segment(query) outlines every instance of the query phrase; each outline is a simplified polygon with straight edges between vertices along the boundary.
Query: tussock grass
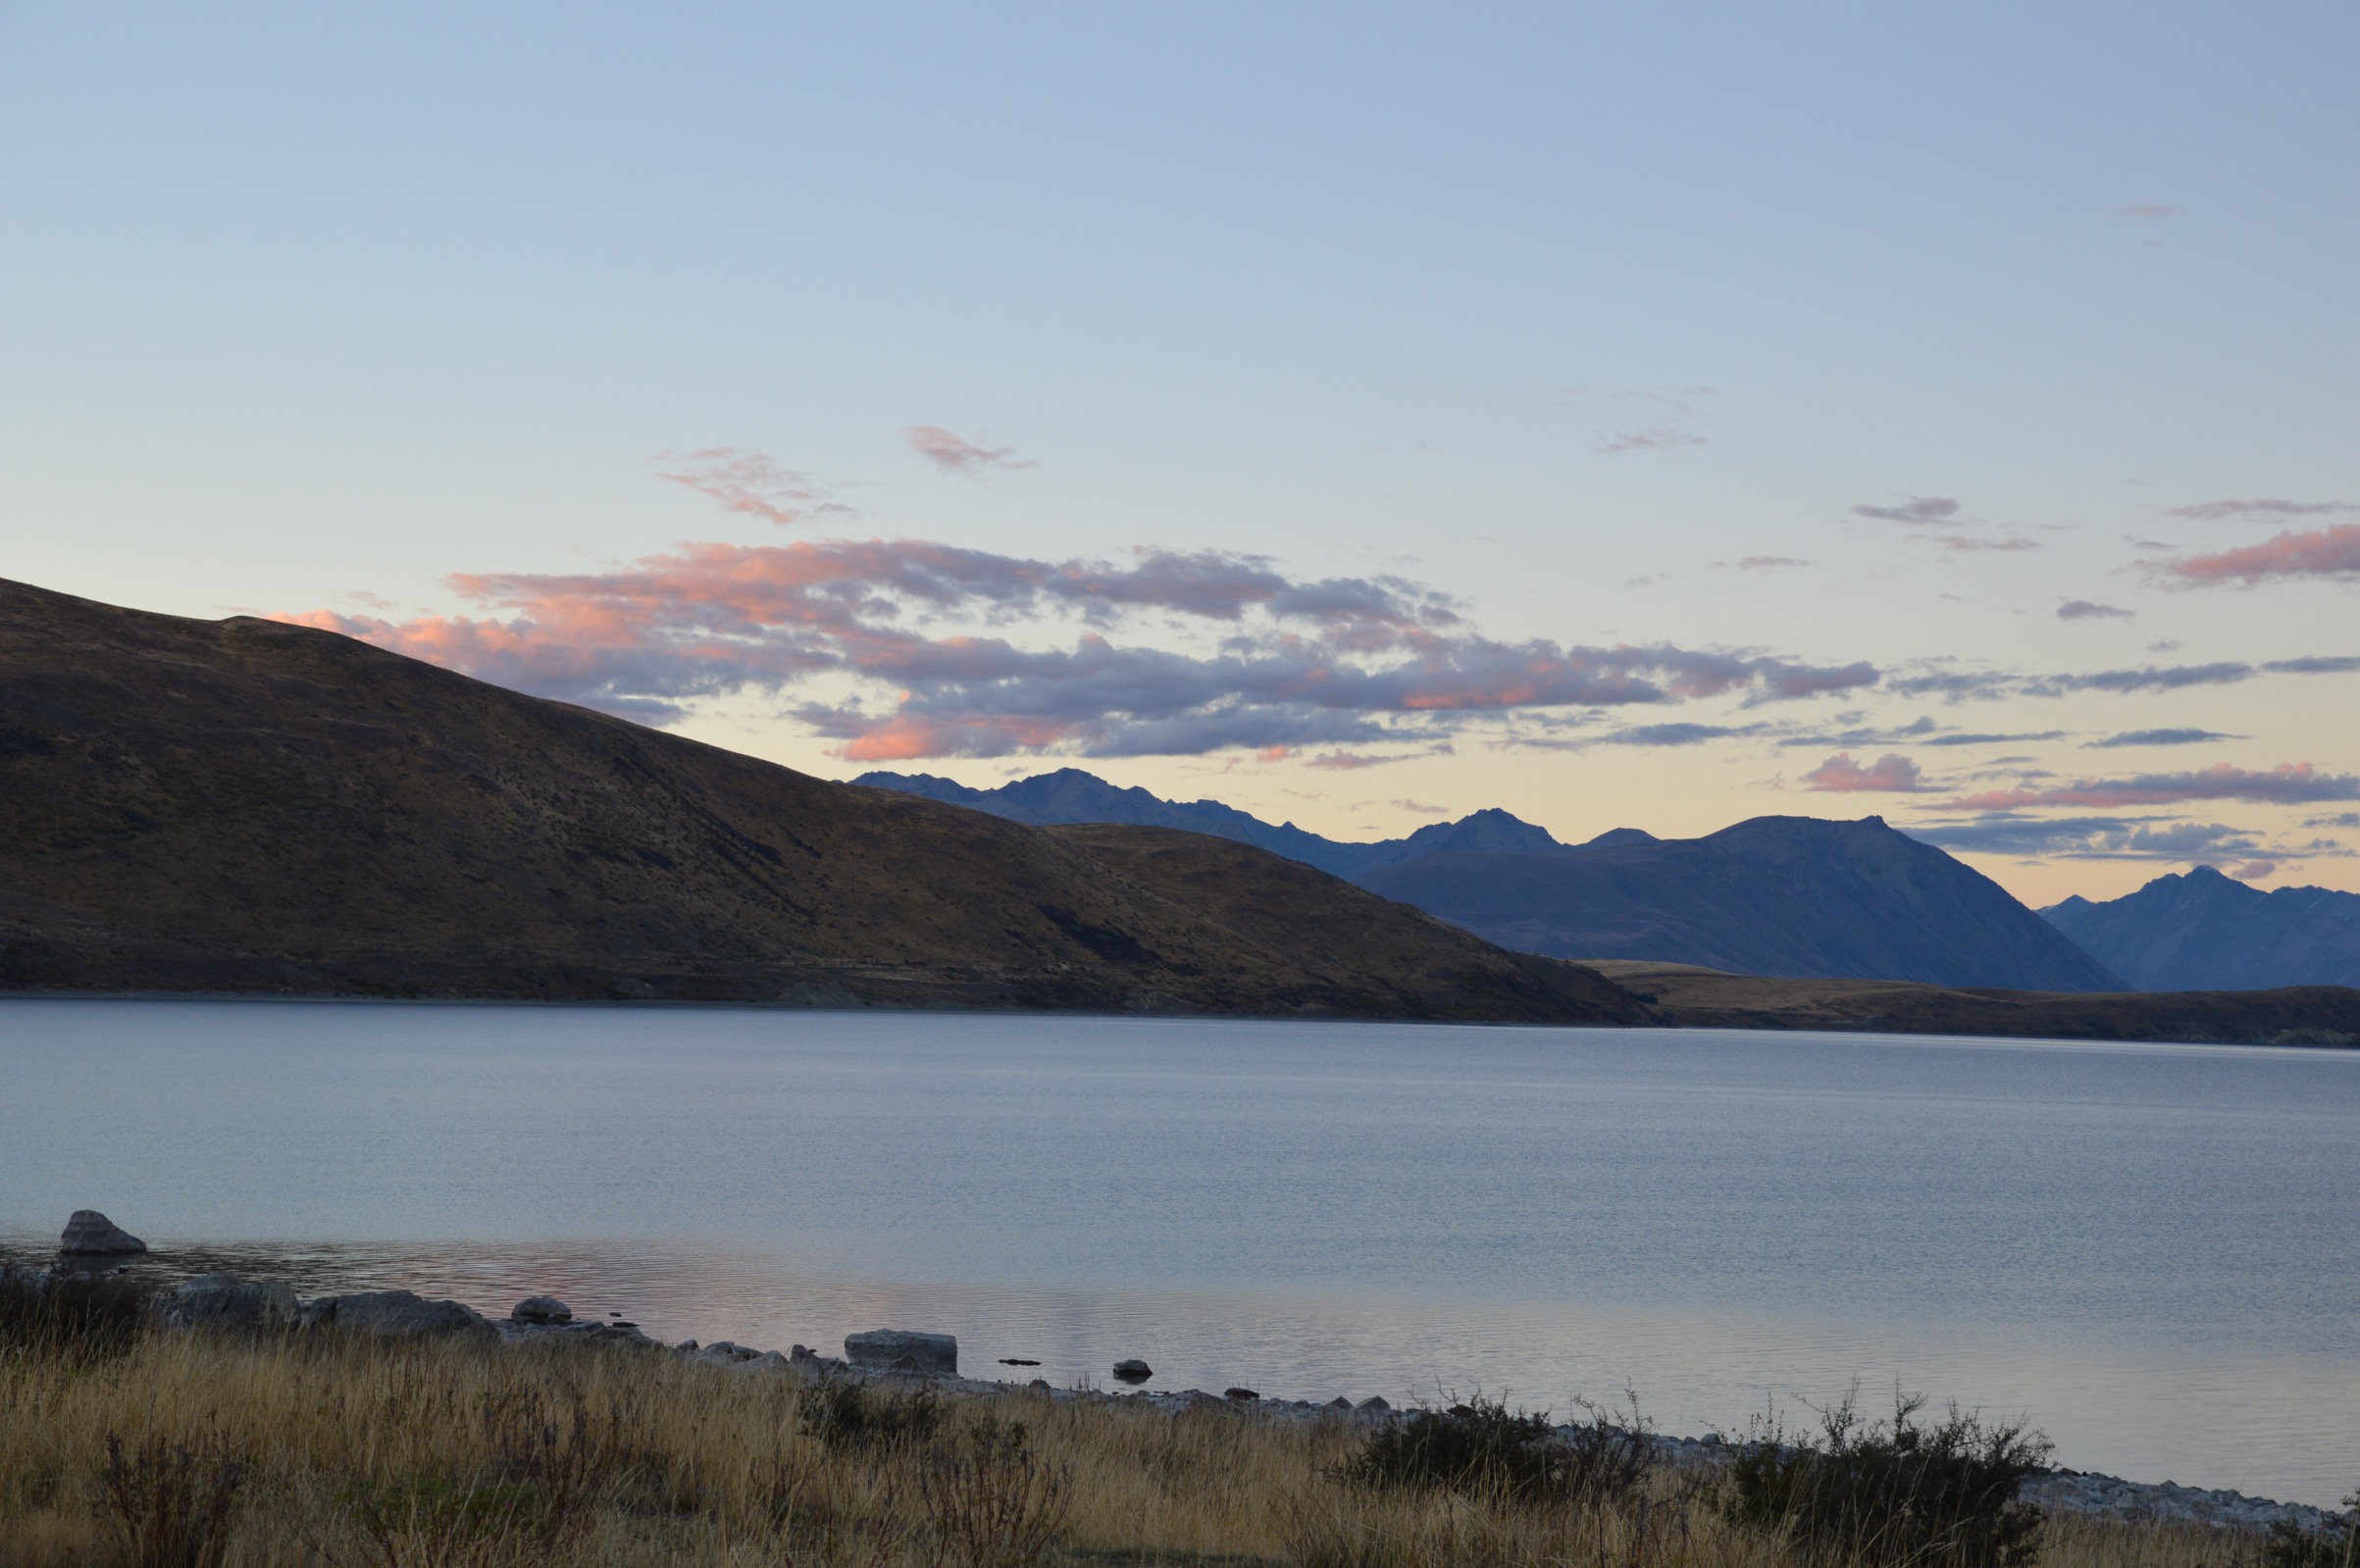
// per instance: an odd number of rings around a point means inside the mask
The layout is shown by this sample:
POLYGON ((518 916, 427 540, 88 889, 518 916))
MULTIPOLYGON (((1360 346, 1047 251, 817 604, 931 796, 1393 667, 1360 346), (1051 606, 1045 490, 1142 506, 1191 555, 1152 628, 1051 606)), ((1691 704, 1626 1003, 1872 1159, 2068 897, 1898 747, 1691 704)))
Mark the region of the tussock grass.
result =
MULTIPOLYGON (((200 1564, 238 1568, 521 1568, 525 1565, 866 1565, 872 1568, 1027 1568, 1032 1562, 1141 1565, 1299 1563, 1310 1568, 1794 1568, 1793 1543, 1711 1504, 1708 1476, 1658 1469, 1624 1487, 1548 1486, 1532 1496, 1445 1463, 1444 1485, 1397 1470, 1356 1481, 1369 1439, 1342 1421, 1301 1427, 1214 1409, 1180 1414, 1029 1393, 921 1405, 626 1350, 373 1342, 323 1335, 251 1340, 151 1332, 101 1357, 0 1349, 0 1568, 200 1564)), ((2042 1535, 2044 1568, 2227 1568, 2259 1552, 2218 1533, 2055 1520, 2042 1535)))

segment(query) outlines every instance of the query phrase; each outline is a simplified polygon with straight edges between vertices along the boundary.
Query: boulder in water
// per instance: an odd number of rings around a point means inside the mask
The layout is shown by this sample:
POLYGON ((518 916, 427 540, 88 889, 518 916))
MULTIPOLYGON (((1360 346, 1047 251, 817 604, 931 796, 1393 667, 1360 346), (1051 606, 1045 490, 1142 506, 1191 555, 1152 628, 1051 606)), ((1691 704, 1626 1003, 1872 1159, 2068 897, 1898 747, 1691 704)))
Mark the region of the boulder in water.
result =
POLYGON ((510 1316, 513 1322, 537 1325, 557 1325, 569 1323, 574 1319, 569 1305, 554 1297, 544 1294, 532 1296, 518 1302, 512 1309, 510 1316))
POLYGON ((60 1253, 74 1255, 112 1255, 147 1252, 146 1242, 119 1228, 101 1212, 93 1210, 77 1210, 72 1214, 61 1237, 60 1253))
POLYGON ((1153 1369, 1143 1359, 1129 1358, 1115 1363, 1111 1370, 1114 1378, 1128 1384, 1144 1382, 1153 1376, 1153 1369))
POLYGON ((846 1358, 852 1366, 875 1370, 898 1370, 956 1376, 956 1339, 950 1335, 893 1330, 882 1330, 848 1335, 845 1340, 846 1358))

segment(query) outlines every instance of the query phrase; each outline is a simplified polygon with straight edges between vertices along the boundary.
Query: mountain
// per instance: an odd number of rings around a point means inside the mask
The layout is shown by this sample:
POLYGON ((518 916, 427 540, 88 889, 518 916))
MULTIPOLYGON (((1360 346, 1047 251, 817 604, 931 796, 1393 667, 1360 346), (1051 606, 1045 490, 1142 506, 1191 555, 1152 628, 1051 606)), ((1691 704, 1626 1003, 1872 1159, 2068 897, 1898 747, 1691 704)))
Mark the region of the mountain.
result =
POLYGON ((2120 898, 2100 903, 2075 896, 2040 912, 2059 930, 2141 990, 2254 989, 2303 985, 2360 986, 2360 895, 2312 886, 2263 891, 2201 865, 2183 875, 2166 875, 2120 898))
POLYGON ((1941 851, 1892 829, 1876 816, 1849 822, 1764 816, 1696 839, 1667 840, 1610 835, 1570 852, 1553 855, 1445 853, 1408 862, 1362 879, 1364 885, 1513 948, 1554 956, 1657 960, 1760 976, 1856 978, 2045 991, 2121 991, 2124 983, 1994 883, 1941 851))
POLYGON ((1567 849, 1545 831, 1499 809, 1483 809, 1454 823, 1428 825, 1404 838, 1371 842, 1337 841, 1286 824, 1276 826, 1215 801, 1173 802, 1137 787, 1119 787, 1081 770, 1065 768, 984 791, 936 776, 872 772, 854 780, 854 784, 898 790, 1033 825, 1117 823, 1173 828, 1253 844, 1351 880, 1425 855, 1450 850, 1559 853, 1567 849))
POLYGON ((1217 802, 1175 803, 1067 768, 983 791, 932 777, 874 773, 859 780, 1033 823, 1141 822, 1232 837, 1305 860, 1514 949, 1560 957, 1647 959, 1767 976, 1852 977, 2051 991, 2120 990, 2124 984, 1992 882, 1946 854, 1870 818, 1851 824, 1804 818, 1760 818, 1694 840, 1665 840, 1626 827, 1572 847, 1503 811, 1486 810, 1393 840, 1355 844, 1269 824, 1217 802))
POLYGON ((1589 970, 1512 953, 1292 861, 1248 846, 1154 827, 1035 828, 893 792, 835 784, 588 711, 504 690, 332 633, 245 617, 207 622, 134 612, 0 581, 0 988, 553 998, 632 997, 1616 1022, 1643 1020, 1648 1009, 1589 970))

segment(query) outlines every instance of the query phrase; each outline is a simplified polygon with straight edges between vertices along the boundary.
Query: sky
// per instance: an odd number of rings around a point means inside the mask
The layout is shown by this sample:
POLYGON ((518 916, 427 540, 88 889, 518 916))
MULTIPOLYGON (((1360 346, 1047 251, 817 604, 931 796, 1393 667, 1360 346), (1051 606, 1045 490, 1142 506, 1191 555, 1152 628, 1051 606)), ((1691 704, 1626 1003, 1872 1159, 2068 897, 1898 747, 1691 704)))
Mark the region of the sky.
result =
POLYGON ((1685 837, 1760 814, 1882 815, 2040 904, 2211 863, 2263 886, 2360 885, 2360 11, 2349 5, 710 5, 92 6, 0 2, 0 576, 173 615, 279 615, 836 779, 889 767, 987 785, 1061 765, 1360 839, 1498 805, 1574 841, 1621 825, 1685 837))

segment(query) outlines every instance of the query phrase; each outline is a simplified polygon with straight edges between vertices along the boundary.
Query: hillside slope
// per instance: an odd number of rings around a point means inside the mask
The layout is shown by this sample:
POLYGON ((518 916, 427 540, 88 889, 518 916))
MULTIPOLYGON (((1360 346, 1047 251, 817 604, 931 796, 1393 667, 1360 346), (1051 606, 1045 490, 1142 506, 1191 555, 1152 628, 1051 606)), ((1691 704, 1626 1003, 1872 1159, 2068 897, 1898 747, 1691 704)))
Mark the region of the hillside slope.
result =
POLYGON ((1412 861, 1367 877, 1363 884, 1513 948, 1561 957, 1645 959, 1760 976, 1859 978, 2044 991, 2120 991, 2126 985, 1994 883, 1944 853, 1870 818, 1851 823, 1765 816, 1696 839, 1662 840, 1617 833, 1555 855, 1441 854, 1412 861))
POLYGON ((0 582, 0 986, 16 988, 830 1001, 1606 1022, 1642 1019, 1644 1007, 1589 971, 1504 952, 1405 907, 1253 848, 1148 829, 1039 830, 901 794, 839 784, 570 706, 513 693, 334 634, 246 617, 208 623, 145 614, 0 582))
POLYGON ((2165 875, 2123 897, 2101 903, 2074 897, 2040 912, 2046 919, 2139 990, 2254 989, 2309 985, 2360 986, 2360 895, 2314 886, 2260 890, 2205 866, 2181 875, 2165 875))

